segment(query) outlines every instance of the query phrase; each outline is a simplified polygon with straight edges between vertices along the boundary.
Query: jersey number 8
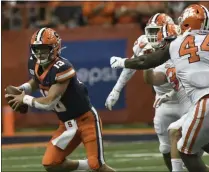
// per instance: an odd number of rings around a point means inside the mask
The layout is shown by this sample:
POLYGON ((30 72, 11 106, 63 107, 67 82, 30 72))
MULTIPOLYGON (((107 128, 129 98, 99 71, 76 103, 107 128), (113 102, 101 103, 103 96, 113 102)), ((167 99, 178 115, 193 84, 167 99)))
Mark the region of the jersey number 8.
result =
MULTIPOLYGON (((54 110, 57 112, 65 112, 66 111, 66 107, 64 105, 60 100, 55 107, 54 110)), ((47 96, 48 95, 48 91, 44 90, 40 90, 40 91, 43 96, 47 96)))
MULTIPOLYGON (((190 57, 188 59, 190 64, 191 63, 192 63, 200 61, 200 58, 198 54, 197 55, 198 50, 198 46, 195 46, 195 37, 191 35, 188 35, 184 40, 181 45, 180 47, 179 54, 181 56, 188 55, 189 53, 190 57)), ((209 35, 207 35, 203 41, 200 47, 201 51, 209 51, 209 35)))

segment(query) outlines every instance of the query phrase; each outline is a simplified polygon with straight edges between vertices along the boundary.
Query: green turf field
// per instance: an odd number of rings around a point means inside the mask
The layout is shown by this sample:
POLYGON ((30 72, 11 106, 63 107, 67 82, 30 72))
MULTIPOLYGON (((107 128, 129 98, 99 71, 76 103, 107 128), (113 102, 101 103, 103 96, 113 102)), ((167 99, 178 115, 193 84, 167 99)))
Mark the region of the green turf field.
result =
MULTIPOLYGON (((131 143, 104 143, 105 149, 105 158, 107 163, 118 171, 129 171, 127 172, 134 171, 157 171, 161 172, 163 171, 167 171, 165 166, 164 166, 162 158, 158 151, 158 146, 157 142, 144 142, 138 143, 135 142, 131 143)), ((41 159, 44 152, 44 148, 32 148, 10 149, 2 149, 2 170, 5 171, 44 171, 41 165, 41 159)), ((85 159, 85 152, 82 145, 71 155, 71 159, 85 159)), ((204 156, 204 161, 209 164, 209 155, 204 156)))

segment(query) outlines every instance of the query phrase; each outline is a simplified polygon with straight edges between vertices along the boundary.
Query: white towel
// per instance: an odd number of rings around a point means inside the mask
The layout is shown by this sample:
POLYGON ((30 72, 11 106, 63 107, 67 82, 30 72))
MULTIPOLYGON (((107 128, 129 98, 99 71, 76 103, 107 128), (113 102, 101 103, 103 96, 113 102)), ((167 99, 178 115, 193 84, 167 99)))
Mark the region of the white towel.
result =
POLYGON ((68 145, 75 135, 77 131, 78 127, 77 126, 76 120, 70 120, 68 121, 67 121, 64 123, 67 130, 63 132, 60 136, 52 140, 52 144, 55 145, 61 149, 64 150, 68 145))

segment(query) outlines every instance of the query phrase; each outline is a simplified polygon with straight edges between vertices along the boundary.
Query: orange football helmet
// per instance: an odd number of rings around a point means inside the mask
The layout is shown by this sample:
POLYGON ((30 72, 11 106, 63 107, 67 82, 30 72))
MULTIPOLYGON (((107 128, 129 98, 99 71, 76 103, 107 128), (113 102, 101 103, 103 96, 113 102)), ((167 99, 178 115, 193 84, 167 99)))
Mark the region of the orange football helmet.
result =
POLYGON ((59 35, 58 35, 56 31, 50 28, 41 28, 40 30, 36 31, 33 35, 31 39, 31 51, 35 58, 37 58, 37 63, 40 63, 40 65, 44 65, 49 63, 52 61, 60 54, 61 50, 61 39, 59 35))
POLYGON ((174 24, 167 24, 163 26, 157 34, 157 41, 160 42, 164 40, 166 38, 172 37, 176 37, 181 34, 181 30, 179 26, 174 24))
POLYGON ((146 27, 145 28, 145 33, 147 38, 149 42, 154 47, 152 48, 156 48, 158 44, 157 39, 157 34, 161 27, 165 24, 174 24, 174 22, 172 18, 166 14, 164 13, 158 13, 156 14, 150 18, 148 22, 146 27))
POLYGON ((209 12, 207 8, 202 5, 197 4, 193 4, 184 9, 184 10, 181 15, 178 19, 180 27, 181 27, 182 33, 186 32, 184 31, 199 30, 208 30, 209 28, 209 12))
POLYGON ((167 43, 167 41, 171 41, 175 39, 177 36, 181 34, 181 30, 179 26, 174 24, 165 24, 167 25, 163 25, 163 26, 157 34, 157 40, 159 44, 158 44, 160 48, 163 48, 167 43))

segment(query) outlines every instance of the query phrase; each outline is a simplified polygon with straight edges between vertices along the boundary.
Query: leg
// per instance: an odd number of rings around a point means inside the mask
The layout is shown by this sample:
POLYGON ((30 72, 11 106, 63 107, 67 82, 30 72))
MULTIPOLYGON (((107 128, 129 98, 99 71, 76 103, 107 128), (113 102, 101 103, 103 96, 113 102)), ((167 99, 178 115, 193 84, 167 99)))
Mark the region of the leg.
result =
POLYGON ((159 148, 159 150, 162 154, 166 165, 170 172, 171 171, 172 171, 171 159, 170 154, 171 147, 169 138, 167 129, 169 125, 173 122, 177 120, 177 116, 176 118, 173 112, 176 111, 178 112, 178 110, 175 110, 177 106, 171 107, 173 106, 169 107, 166 105, 162 104, 160 107, 156 108, 155 112, 154 123, 155 132, 157 133, 160 145, 159 148))
POLYGON ((170 131, 169 129, 169 134, 171 145, 171 158, 172 168, 172 172, 178 172, 183 171, 183 162, 179 154, 177 147, 177 143, 181 136, 181 132, 179 130, 171 129, 170 131))
POLYGON ((177 148, 177 143, 178 141, 181 137, 181 128, 184 122, 187 115, 186 113, 184 116, 183 116, 178 120, 170 124, 168 128, 169 133, 169 137, 171 145, 171 155, 172 171, 174 172, 178 172, 183 171, 183 162, 179 154, 179 152, 177 148))
POLYGON ((187 154, 180 152, 180 155, 185 165, 189 171, 190 172, 207 172, 207 168, 201 158, 201 157, 196 154, 187 154))
POLYGON ((209 128, 208 124, 209 122, 209 111, 207 107, 209 107, 209 102, 208 104, 207 99, 201 99, 194 107, 190 109, 189 114, 186 119, 182 127, 182 136, 180 140, 178 142, 178 150, 181 152, 180 155, 184 163, 188 170, 192 172, 197 171, 205 172, 206 171, 206 167, 200 156, 198 156, 198 152, 200 152, 202 147, 209 142, 209 134, 208 136, 209 128))
POLYGON ((203 150, 209 154, 209 143, 205 145, 202 147, 203 150))
MULTIPOLYGON (((68 171, 77 169, 78 165, 78 161, 68 160, 66 158, 71 152, 77 148, 77 147, 81 142, 80 134, 78 133, 76 133, 76 134, 69 144, 65 150, 63 150, 53 145, 51 141, 48 143, 47 148, 44 155, 42 162, 43 166, 45 167, 46 171, 51 172, 56 172, 60 171, 65 172, 70 172, 68 171)), ((59 128, 58 129, 54 134, 52 138, 53 139, 58 137, 59 136, 66 130, 64 124, 60 124, 59 128)))
POLYGON ((79 129, 81 133, 82 142, 83 142, 86 149, 87 156, 88 158, 88 162, 91 169, 94 170, 102 172, 105 171, 114 172, 114 170, 105 164, 103 147, 102 132, 101 133, 102 130, 101 121, 95 109, 91 109, 93 110, 89 112, 84 116, 79 119, 78 118, 79 129))

